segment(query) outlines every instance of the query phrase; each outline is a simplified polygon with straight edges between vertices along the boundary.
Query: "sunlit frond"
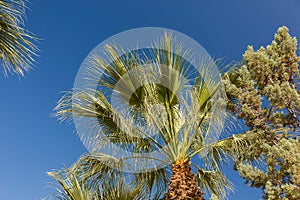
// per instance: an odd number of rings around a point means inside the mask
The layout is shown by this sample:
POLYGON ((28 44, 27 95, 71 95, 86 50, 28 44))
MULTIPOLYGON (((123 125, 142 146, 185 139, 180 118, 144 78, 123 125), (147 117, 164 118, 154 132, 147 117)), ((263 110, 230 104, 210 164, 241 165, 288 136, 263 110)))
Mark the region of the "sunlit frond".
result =
POLYGON ((196 176, 197 180, 200 186, 205 189, 208 193, 214 195, 218 197, 218 199, 225 199, 227 194, 231 191, 233 186, 231 182, 219 171, 207 171, 203 169, 199 168, 197 169, 196 176))
POLYGON ((106 179, 99 183, 96 187, 92 187, 86 182, 80 181, 80 178, 76 177, 77 174, 67 169, 56 172, 49 172, 48 174, 52 177, 59 183, 60 187, 57 188, 57 192, 53 198, 53 199, 70 200, 134 200, 143 199, 143 194, 141 191, 142 183, 134 187, 134 188, 127 185, 124 180, 123 177, 119 176, 115 179, 106 179))
POLYGON ((170 168, 169 170, 166 166, 165 168, 158 169, 154 171, 138 173, 133 175, 133 180, 131 184, 134 188, 141 184, 142 185, 141 190, 145 193, 146 197, 150 199, 156 200, 160 199, 163 196, 167 189, 168 183, 171 175, 170 168))
POLYGON ((37 48, 32 42, 38 39, 34 36, 24 28, 24 23, 23 18, 25 14, 25 8, 24 1, 20 0, 9 0, 5 1, 1 0, 0 3, 0 52, 0 58, 4 73, 8 76, 8 73, 15 73, 19 75, 24 76, 24 72, 27 72, 31 67, 34 61, 33 56, 37 55, 36 54, 37 48))
POLYGON ((97 199, 97 195, 95 192, 91 192, 84 184, 80 183, 76 177, 72 174, 70 174, 66 171, 59 171, 57 172, 49 172, 48 175, 49 175, 57 181, 61 187, 62 188, 57 188, 57 194, 55 195, 55 199, 68 200, 95 200, 97 199), (67 176, 63 173, 67 173, 68 175, 67 176))
POLYGON ((94 152, 96 153, 89 153, 82 156, 81 157, 70 169, 71 170, 73 174, 75 174, 78 179, 83 183, 87 181, 96 180, 95 182, 102 181, 109 179, 113 179, 117 176, 119 176, 121 172, 115 169, 123 168, 122 167, 123 163, 119 160, 118 159, 111 156, 94 152))
MULTIPOLYGON (((129 185, 131 189, 134 194, 141 197, 144 197, 144 199, 158 199, 164 195, 170 175, 170 170, 166 168, 159 169, 155 171, 145 172, 133 174, 123 172, 117 169, 123 168, 119 166, 123 164, 122 161, 103 154, 96 153, 94 154, 88 154, 84 155, 69 169, 70 173, 76 177, 80 184, 85 184, 90 191, 98 191, 100 187, 101 196, 105 197, 107 186, 109 181, 111 185, 110 192, 114 191, 114 193, 121 195, 122 191, 115 191, 120 185, 113 185, 116 184, 120 184, 124 186, 129 185), (126 183, 119 183, 123 178, 126 183), (112 166, 117 164, 118 166, 112 166)), ((121 190, 123 188, 118 188, 121 190)))

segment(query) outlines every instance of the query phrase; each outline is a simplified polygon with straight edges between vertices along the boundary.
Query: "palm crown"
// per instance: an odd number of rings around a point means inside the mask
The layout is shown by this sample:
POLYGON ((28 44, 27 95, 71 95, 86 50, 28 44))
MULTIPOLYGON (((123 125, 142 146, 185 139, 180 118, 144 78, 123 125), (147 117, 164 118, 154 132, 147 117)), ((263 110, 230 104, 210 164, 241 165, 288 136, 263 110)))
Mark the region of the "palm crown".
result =
POLYGON ((72 168, 78 178, 99 191, 99 183, 105 180, 105 177, 125 176, 132 177, 127 180, 132 185, 137 187, 142 184, 141 191, 145 198, 157 199, 163 196, 169 181, 168 191, 165 196, 166 199, 203 199, 199 186, 223 199, 227 190, 231 188, 231 183, 221 174, 220 161, 227 155, 234 157, 247 144, 244 140, 245 135, 241 134, 218 140, 218 133, 223 129, 226 113, 222 109, 226 100, 223 92, 219 74, 209 69, 214 61, 201 63, 196 73, 191 72, 193 67, 183 58, 189 55, 189 52, 182 52, 182 44, 169 34, 165 34, 150 50, 134 51, 127 53, 121 48, 116 45, 107 45, 105 52, 108 60, 94 55, 90 61, 91 65, 86 73, 86 79, 94 81, 93 89, 75 90, 64 95, 56 107, 56 115, 62 120, 69 119, 73 117, 88 120, 80 125, 88 132, 82 139, 91 145, 91 153, 82 157, 72 168), (111 155, 107 155, 100 150, 104 145, 107 149, 107 143, 113 144, 110 150, 111 155), (141 170, 134 174, 123 172, 129 169, 141 170), (126 155, 118 156, 119 150, 126 151, 126 155), (196 155, 200 155, 200 160, 196 158, 192 164, 191 159, 196 155), (96 141, 91 141, 90 135, 95 135, 96 141), (114 102, 108 100, 108 94, 112 97, 114 102), (145 167, 151 166, 151 170, 147 171, 145 167), (196 171, 192 173, 192 165, 196 171))

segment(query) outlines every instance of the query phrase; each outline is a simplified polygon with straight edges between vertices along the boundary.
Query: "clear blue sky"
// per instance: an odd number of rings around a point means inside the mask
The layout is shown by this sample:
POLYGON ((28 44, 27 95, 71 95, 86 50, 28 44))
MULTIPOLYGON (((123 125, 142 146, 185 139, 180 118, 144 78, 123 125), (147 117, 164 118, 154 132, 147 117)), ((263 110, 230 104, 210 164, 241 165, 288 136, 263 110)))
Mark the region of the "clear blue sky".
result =
MULTIPOLYGON (((76 73, 82 61, 92 48, 102 41, 111 36, 122 31, 133 28, 150 26, 170 28, 184 33, 198 41, 213 57, 221 57, 228 61, 240 59, 248 44, 254 45, 256 49, 261 45, 266 45, 271 41, 275 32, 279 26, 285 25, 290 28, 290 33, 300 38, 300 0, 250 0, 246 1, 236 0, 223 1, 209 0, 200 1, 194 0, 185 1, 171 0, 156 0, 146 1, 136 0, 102 1, 92 0, 88 1, 78 0, 32 0, 28 5, 31 9, 27 13, 27 27, 42 39, 39 44, 41 52, 34 70, 25 78, 19 79, 15 76, 8 78, 0 77, 0 196, 0 200, 37 200, 41 199, 54 190, 47 188, 47 183, 53 180, 46 175, 47 171, 61 168, 65 165, 69 166, 85 152, 84 147, 74 133, 74 125, 59 124, 55 119, 50 117, 52 110, 60 96, 61 91, 72 88, 76 73)), ((248 188, 238 176, 228 168, 226 172, 236 185, 236 192, 230 195, 228 199, 235 200, 240 199, 247 200, 260 199, 260 190, 248 188)))

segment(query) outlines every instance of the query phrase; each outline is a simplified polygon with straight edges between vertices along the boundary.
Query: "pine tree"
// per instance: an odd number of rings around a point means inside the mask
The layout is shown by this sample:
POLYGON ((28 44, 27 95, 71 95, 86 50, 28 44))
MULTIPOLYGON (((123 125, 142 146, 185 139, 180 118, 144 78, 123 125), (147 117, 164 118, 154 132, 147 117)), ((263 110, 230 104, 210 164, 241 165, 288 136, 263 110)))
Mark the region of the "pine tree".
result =
POLYGON ((295 200, 300 200, 300 145, 298 132, 300 124, 300 116, 299 66, 300 57, 297 54, 297 39, 290 36, 289 31, 287 27, 280 27, 275 35, 271 44, 256 51, 252 46, 249 46, 243 56, 243 63, 238 67, 225 74, 223 78, 227 94, 229 98, 228 109, 244 121, 248 129, 246 132, 250 147, 237 158, 235 165, 236 169, 250 186, 263 189, 263 199, 274 200, 284 199, 295 200), (256 163, 264 163, 262 166, 256 163))

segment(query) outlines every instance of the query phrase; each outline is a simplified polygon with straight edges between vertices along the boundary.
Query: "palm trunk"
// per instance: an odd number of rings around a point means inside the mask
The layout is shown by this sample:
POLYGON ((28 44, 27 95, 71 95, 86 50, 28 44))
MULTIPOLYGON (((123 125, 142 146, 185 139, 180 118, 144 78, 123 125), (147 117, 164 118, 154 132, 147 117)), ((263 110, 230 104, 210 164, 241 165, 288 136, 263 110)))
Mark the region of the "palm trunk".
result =
POLYGON ((177 164, 172 164, 172 174, 171 181, 170 181, 167 193, 167 200, 205 200, 202 196, 203 192, 200 191, 200 187, 199 187, 191 170, 190 163, 191 163, 189 159, 188 160, 184 162, 182 161, 177 164))

